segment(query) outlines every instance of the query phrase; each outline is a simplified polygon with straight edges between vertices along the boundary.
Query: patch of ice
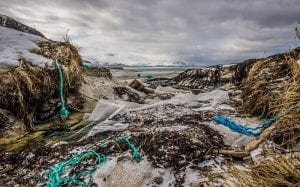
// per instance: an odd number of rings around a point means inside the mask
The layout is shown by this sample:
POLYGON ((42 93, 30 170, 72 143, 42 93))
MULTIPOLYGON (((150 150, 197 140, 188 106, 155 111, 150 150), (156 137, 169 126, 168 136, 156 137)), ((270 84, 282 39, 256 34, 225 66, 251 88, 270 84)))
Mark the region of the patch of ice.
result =
POLYGON ((96 105, 90 116, 88 120, 90 121, 94 121, 98 122, 112 117, 120 112, 125 106, 126 105, 121 105, 105 101, 106 100, 99 100, 96 105))
POLYGON ((52 62, 53 61, 44 57, 30 52, 30 50, 34 48, 38 48, 38 47, 37 43, 40 41, 44 41, 45 39, 39 36, 26 33, 3 27, 0 26, 0 67, 3 68, 11 67, 15 67, 19 66, 19 59, 23 58, 31 62, 35 65, 40 66, 40 67, 51 66, 52 62))
POLYGON ((109 131, 122 131, 128 128, 129 124, 120 123, 112 120, 106 120, 102 122, 93 127, 88 133, 87 136, 88 137, 92 136, 98 133, 109 131))

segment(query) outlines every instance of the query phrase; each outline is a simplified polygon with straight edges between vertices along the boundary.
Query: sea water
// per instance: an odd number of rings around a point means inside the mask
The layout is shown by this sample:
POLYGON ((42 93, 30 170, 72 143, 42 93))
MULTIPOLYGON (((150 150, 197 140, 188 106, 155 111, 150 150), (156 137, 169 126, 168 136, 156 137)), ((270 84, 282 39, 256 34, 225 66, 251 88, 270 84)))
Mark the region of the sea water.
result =
POLYGON ((146 77, 146 76, 150 75, 155 78, 162 78, 160 77, 166 78, 170 78, 174 77, 184 71, 188 69, 191 69, 191 67, 123 67, 123 69, 128 71, 131 72, 137 76, 138 74, 142 77, 146 77))

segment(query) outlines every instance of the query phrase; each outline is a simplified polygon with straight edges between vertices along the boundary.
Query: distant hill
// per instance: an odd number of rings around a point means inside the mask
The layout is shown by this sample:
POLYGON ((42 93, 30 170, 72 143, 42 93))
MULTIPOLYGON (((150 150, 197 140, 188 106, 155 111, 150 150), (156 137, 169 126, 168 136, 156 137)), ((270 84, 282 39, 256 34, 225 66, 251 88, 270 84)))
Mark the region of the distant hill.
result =
POLYGON ((101 67, 106 66, 106 67, 110 66, 117 67, 124 67, 128 66, 128 65, 120 63, 116 63, 106 62, 100 61, 94 58, 83 56, 81 56, 82 58, 83 63, 87 64, 92 67, 101 67))

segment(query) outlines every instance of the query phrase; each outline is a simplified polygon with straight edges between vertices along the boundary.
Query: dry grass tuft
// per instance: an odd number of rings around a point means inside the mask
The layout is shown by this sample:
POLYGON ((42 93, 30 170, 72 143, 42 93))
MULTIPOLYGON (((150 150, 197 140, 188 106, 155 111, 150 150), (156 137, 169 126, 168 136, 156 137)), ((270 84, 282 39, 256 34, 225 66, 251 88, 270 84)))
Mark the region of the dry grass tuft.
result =
POLYGON ((300 66, 295 59, 291 58, 286 60, 291 71, 291 76, 288 82, 285 86, 283 92, 278 100, 272 103, 274 107, 273 112, 277 114, 283 111, 290 109, 285 116, 284 115, 274 124, 276 127, 272 136, 275 143, 281 144, 286 147, 289 147, 296 144, 300 142, 300 66))
POLYGON ((285 54, 277 55, 261 60, 254 64, 245 83, 245 86, 242 95, 244 103, 244 107, 246 111, 254 115, 260 115, 263 113, 265 117, 270 117, 280 115, 282 116, 273 124, 275 128, 271 135, 276 143, 286 146, 292 146, 299 142, 300 138, 300 87, 300 65, 297 61, 300 53, 300 48, 297 48, 292 51, 285 54))
MULTIPOLYGON (((58 71, 54 63, 49 67, 42 68, 37 66, 32 65, 32 63, 23 59, 20 59, 20 66, 16 68, 12 68, 8 70, 1 70, 0 73, 1 77, 0 82, 1 86, 0 91, 0 107, 8 110, 15 114, 19 118, 23 120, 28 130, 31 130, 38 112, 38 107, 50 99, 59 97, 59 78, 58 71)), ((43 41, 38 44, 40 48, 30 51, 38 54, 53 60, 53 61, 58 58, 63 70, 64 78, 64 88, 65 96, 69 96, 69 93, 76 94, 81 83, 82 77, 81 79, 82 64, 81 59, 76 48, 70 42, 63 42, 43 41)))
POLYGON ((296 186, 300 185, 300 162, 299 158, 294 157, 290 156, 286 157, 281 156, 272 160, 265 160, 256 165, 250 167, 245 170, 241 170, 235 167, 231 167, 228 173, 231 177, 226 177, 233 183, 237 183, 237 185, 250 186, 263 186, 267 187, 280 186, 296 186))

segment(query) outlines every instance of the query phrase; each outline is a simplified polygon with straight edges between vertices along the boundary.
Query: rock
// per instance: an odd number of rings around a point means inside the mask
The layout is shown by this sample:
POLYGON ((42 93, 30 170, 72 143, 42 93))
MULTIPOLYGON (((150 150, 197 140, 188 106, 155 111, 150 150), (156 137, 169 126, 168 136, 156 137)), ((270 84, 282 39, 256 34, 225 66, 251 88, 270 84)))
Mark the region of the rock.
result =
POLYGON ((163 177, 162 176, 158 176, 154 178, 153 181, 157 184, 159 185, 163 183, 163 177))
POLYGON ((0 26, 6 27, 17 30, 23 32, 40 36, 44 38, 45 36, 40 32, 33 28, 23 24, 19 22, 14 19, 7 16, 3 15, 0 14, 0 26))
POLYGON ((130 87, 139 91, 143 91, 145 87, 141 82, 135 79, 129 84, 130 87))
POLYGON ((85 67, 83 72, 87 75, 89 76, 100 77, 109 78, 107 79, 112 79, 112 75, 110 70, 108 68, 102 67, 88 67, 90 68, 85 67))
POLYGON ((131 102, 134 102, 142 104, 144 103, 144 100, 139 96, 140 95, 130 90, 129 88, 125 87, 114 87, 113 90, 114 88, 114 93, 117 94, 121 99, 123 95, 125 95, 129 98, 127 100, 131 102))

